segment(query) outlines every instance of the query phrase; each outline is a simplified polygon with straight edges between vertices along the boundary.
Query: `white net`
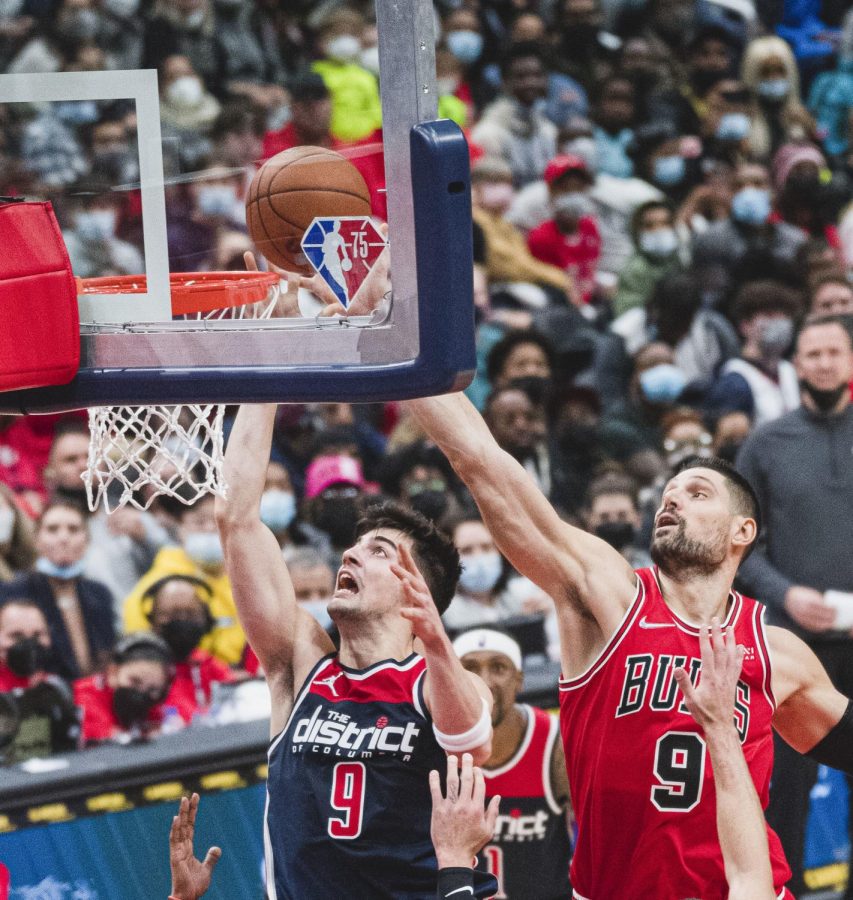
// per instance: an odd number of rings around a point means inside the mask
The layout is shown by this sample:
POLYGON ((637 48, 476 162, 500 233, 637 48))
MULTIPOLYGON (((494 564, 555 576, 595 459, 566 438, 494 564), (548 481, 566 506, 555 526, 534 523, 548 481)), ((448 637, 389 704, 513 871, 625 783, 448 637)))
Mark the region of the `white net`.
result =
MULTIPOLYGON (((128 504, 146 510, 157 496, 168 495, 190 506, 204 495, 211 493, 224 497, 223 463, 224 459, 223 423, 225 406, 197 405, 131 407, 98 407, 89 410, 90 444, 87 470, 83 477, 90 509, 94 511, 101 505, 108 513, 128 504)), ((226 326, 230 321, 269 320, 277 310, 281 295, 278 279, 267 277, 262 286, 265 297, 254 302, 234 302, 245 296, 246 284, 237 283, 218 293, 222 307, 201 312, 180 312, 170 325, 192 329, 194 322, 216 322, 226 326)), ((195 282, 187 276, 179 276, 187 296, 201 299, 206 283, 202 277, 195 282)))
POLYGON ((125 407, 102 407, 89 409, 90 442, 88 468, 84 476, 89 506, 94 512, 101 504, 108 513, 127 504, 146 510, 158 495, 168 495, 188 505, 195 503, 201 496, 211 493, 224 497, 223 464, 224 448, 222 427, 225 407, 217 405, 125 407))

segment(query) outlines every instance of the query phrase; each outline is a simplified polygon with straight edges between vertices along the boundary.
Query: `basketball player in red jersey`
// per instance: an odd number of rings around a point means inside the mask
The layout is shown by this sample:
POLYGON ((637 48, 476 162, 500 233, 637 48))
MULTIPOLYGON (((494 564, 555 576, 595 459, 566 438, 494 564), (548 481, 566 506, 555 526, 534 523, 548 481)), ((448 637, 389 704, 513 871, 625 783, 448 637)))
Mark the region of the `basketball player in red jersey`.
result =
POLYGON ((483 766, 487 798, 502 797, 502 807, 492 839, 480 855, 480 868, 491 872, 498 880, 499 890, 496 898, 519 900, 533 895, 533 885, 537 900, 563 900, 572 896, 567 873, 572 847, 569 836, 570 802, 563 749, 558 737, 558 720, 544 710, 515 702, 523 681, 521 648, 510 635, 492 628, 476 628, 459 634, 453 645, 465 668, 481 677, 491 690, 494 700, 492 719, 494 729, 492 755, 483 766))
MULTIPOLYGON (((481 680, 462 668, 439 617, 455 592, 460 562, 451 541, 418 515, 388 504, 366 518, 372 523, 345 553, 328 610, 340 633, 340 652, 313 617, 299 608, 278 542, 260 518, 259 509, 268 465, 276 406, 250 404, 239 409, 225 455, 226 499, 217 498, 216 515, 241 624, 264 670, 272 701, 270 750, 265 819, 266 887, 270 900, 344 896, 359 900, 420 900, 434 895, 437 865, 430 834, 430 771, 445 762, 445 752, 471 753, 476 764, 488 758, 491 748, 491 694, 481 680), (413 650, 415 636, 420 639, 420 654, 413 650)), ((493 880, 479 878, 484 891, 493 880)))
MULTIPOLYGON (((718 617, 746 650, 735 713, 745 757, 762 804, 766 806, 772 763, 772 726, 798 751, 849 773, 853 772, 853 703, 835 690, 812 650, 788 631, 764 626, 762 605, 731 591, 738 565, 758 535, 758 509, 751 487, 723 460, 686 461, 667 484, 656 516, 651 551, 655 567, 634 572, 619 553, 603 541, 562 521, 523 468, 497 445, 479 414, 462 394, 407 402, 420 424, 444 452, 473 495, 498 546, 514 567, 552 596, 557 610, 563 676, 560 683, 561 726, 578 837, 570 873, 576 900, 721 900, 729 895, 715 823, 715 799, 705 740, 677 693, 673 670, 683 665, 695 681, 700 668, 699 627, 718 617)), ((776 895, 784 898, 789 871, 776 835, 767 831, 776 895)))

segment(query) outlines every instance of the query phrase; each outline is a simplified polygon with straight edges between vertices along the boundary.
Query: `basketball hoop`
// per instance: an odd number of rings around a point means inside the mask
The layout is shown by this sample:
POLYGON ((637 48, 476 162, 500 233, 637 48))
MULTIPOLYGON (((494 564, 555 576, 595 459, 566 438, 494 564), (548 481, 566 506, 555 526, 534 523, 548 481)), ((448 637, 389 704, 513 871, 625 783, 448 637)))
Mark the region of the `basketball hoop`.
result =
MULTIPOLYGON (((94 512, 100 504, 109 513, 128 504, 146 510, 157 496, 168 495, 190 506, 207 493, 225 497, 223 424, 225 407, 221 405, 183 405, 179 406, 99 407, 89 408, 90 443, 87 470, 83 475, 89 508, 94 512)), ((182 322, 264 320, 271 318, 279 301, 279 275, 265 272, 213 272, 209 273, 179 273, 171 276, 172 308, 175 328, 182 322)), ((78 280, 79 294, 145 293, 147 286, 145 276, 121 276, 78 280)), ((163 328, 161 322, 150 327, 163 328)))

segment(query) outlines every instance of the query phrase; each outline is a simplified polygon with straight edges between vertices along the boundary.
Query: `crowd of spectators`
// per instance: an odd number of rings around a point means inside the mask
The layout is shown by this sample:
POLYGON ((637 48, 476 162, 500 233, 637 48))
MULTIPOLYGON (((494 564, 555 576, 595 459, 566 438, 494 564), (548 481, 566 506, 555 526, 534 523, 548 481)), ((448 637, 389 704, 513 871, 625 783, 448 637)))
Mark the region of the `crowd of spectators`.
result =
MULTIPOLYGON (((808 465, 782 440, 793 415, 813 416, 819 430, 848 429, 853 303, 853 13, 837 0, 435 0, 438 109, 465 129, 471 149, 478 368, 469 392, 501 446, 520 461, 564 517, 616 546, 636 567, 647 565, 651 521, 668 473, 685 455, 714 455, 741 461, 766 503, 778 503, 767 482, 790 462, 801 476, 808 465), (817 349, 796 344, 802 322, 829 315, 817 349), (768 473, 755 449, 774 426, 781 446, 768 473)), ((25 692, 44 684, 71 685, 65 699, 83 709, 72 744, 149 736, 208 716, 217 686, 259 674, 238 622, 209 498, 188 506, 161 496, 144 512, 88 513, 82 480, 89 445, 85 416, 0 418, 0 690, 25 692)), ((319 145, 344 152, 366 177, 378 219, 385 213, 377 28, 371 3, 335 0, 0 0, 0 73, 158 69, 171 271, 240 268, 249 243, 243 209, 246 187, 264 159, 298 145, 319 145)), ((339 558, 365 505, 380 494, 400 500, 449 529, 465 568, 445 624, 455 630, 481 622, 539 622, 542 652, 554 652, 556 633, 547 596, 508 565, 450 467, 397 404, 330 404, 280 407, 261 511, 290 564, 297 598, 325 626, 339 558)), ((144 272, 135 109, 130 101, 0 104, 0 193, 53 199, 77 276, 144 272)), ((804 587, 773 543, 779 511, 764 510, 771 531, 741 585, 769 603, 772 620, 851 652, 851 634, 835 632, 821 592, 853 590, 853 573, 838 567, 804 587)), ((853 534, 853 458, 843 442, 810 460, 812 482, 829 484, 843 520, 824 524, 842 536, 853 534)), ((802 552, 826 559, 819 515, 813 528, 797 532, 802 552)), ((30 730, 9 759, 44 747, 30 730)), ((838 679, 853 693, 850 665, 838 679)))

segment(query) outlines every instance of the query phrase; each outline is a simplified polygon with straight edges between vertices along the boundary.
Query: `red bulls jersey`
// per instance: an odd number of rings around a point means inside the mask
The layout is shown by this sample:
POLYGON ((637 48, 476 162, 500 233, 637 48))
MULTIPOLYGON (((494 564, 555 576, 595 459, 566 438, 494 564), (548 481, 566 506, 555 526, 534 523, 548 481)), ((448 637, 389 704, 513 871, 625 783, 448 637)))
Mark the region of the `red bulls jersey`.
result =
MULTIPOLYGON (((638 570, 638 593, 617 630, 594 663, 582 675, 560 681, 560 715, 571 793, 579 830, 570 876, 577 900, 680 900, 697 896, 705 900, 726 900, 728 891, 717 832, 715 792, 710 759, 701 730, 684 705, 672 671, 684 665, 695 684, 700 666, 699 630, 678 618, 664 602, 655 569, 638 570)), ((746 651, 735 703, 735 719, 745 757, 762 805, 766 808, 773 760, 771 721, 775 708, 762 604, 733 592, 724 626, 735 628, 736 640, 746 651)), ((767 828, 775 888, 781 897, 790 874, 778 837, 767 828)))
POLYGON ((511 759, 496 769, 484 769, 487 799, 499 794, 502 799, 494 837, 479 855, 478 869, 489 871, 497 877, 499 888, 496 898, 554 900, 570 898, 571 894, 568 878, 568 866, 571 850, 567 829, 566 814, 553 795, 551 785, 551 763, 555 742, 558 737, 558 721, 542 709, 526 706, 527 727, 520 745, 511 759))

